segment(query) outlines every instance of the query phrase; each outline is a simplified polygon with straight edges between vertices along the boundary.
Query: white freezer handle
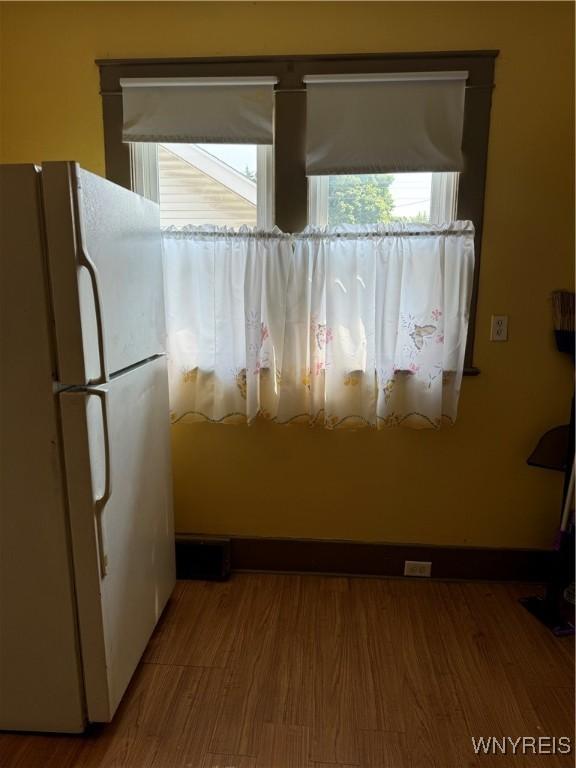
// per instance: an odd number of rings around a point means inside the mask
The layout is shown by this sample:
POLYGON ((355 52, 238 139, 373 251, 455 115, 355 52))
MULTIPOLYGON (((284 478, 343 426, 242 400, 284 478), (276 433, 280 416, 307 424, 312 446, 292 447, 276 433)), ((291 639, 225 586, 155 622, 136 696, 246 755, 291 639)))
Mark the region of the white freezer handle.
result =
POLYGON ((102 578, 106 575, 107 567, 107 558, 104 551, 104 547, 102 527, 102 516, 104 508, 111 495, 111 465, 109 432, 108 411, 108 391, 104 388, 97 388, 87 387, 85 391, 87 395, 93 395, 99 398, 102 410, 104 445, 104 455, 105 477, 104 490, 101 496, 95 500, 96 524, 100 570, 102 578))
POLYGON ((105 349, 105 344, 103 324, 103 315, 98 273, 95 265, 86 247, 86 240, 83 223, 81 198, 83 193, 77 171, 78 167, 74 164, 72 173, 76 192, 73 196, 74 218, 76 223, 75 234, 77 253, 80 264, 86 268, 90 277, 94 297, 95 315, 98 339, 99 377, 89 380, 94 385, 107 383, 108 377, 105 349))

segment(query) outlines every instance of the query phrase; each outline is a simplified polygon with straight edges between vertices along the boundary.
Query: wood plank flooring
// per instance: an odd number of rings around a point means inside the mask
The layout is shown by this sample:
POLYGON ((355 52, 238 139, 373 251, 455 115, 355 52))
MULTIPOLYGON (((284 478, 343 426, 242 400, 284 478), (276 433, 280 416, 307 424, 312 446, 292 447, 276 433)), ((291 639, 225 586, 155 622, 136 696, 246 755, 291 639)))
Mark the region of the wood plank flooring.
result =
POLYGON ((569 736, 574 744, 574 650, 572 638, 556 639, 518 604, 517 597, 534 592, 534 586, 238 573, 227 583, 180 582, 112 724, 91 728, 87 735, 76 737, 0 734, 0 768, 489 768, 518 765, 528 768, 573 766, 574 755, 474 755, 471 736, 569 736))

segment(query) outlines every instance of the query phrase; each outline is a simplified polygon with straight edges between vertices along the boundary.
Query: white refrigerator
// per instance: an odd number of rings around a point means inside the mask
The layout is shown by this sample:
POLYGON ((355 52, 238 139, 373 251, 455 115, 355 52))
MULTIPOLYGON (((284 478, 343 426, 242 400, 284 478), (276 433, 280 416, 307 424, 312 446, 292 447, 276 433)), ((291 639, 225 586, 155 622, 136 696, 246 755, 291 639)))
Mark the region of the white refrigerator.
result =
POLYGON ((111 721, 175 583, 168 392, 166 371, 163 278, 158 206, 66 161, 31 165, 0 166, 0 660, 0 729, 81 733, 89 722, 111 721))

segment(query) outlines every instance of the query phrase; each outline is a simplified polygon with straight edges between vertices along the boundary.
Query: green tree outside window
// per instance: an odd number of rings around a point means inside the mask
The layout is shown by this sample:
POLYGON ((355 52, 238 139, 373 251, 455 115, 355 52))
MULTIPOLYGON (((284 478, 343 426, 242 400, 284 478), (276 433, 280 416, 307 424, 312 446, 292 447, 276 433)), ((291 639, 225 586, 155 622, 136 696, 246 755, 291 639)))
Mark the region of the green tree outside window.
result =
POLYGON ((390 187, 393 181, 393 175, 367 174, 369 175, 338 175, 329 177, 328 196, 328 221, 331 226, 343 224, 353 224, 364 225, 386 223, 392 220, 410 222, 428 222, 428 215, 423 211, 415 215, 404 217, 393 216, 394 203, 390 187))
POLYGON ((393 179, 393 175, 340 175, 330 177, 329 181, 328 200, 329 209, 327 218, 331 225, 348 224, 364 224, 385 223, 392 219, 393 201, 390 189, 393 179))

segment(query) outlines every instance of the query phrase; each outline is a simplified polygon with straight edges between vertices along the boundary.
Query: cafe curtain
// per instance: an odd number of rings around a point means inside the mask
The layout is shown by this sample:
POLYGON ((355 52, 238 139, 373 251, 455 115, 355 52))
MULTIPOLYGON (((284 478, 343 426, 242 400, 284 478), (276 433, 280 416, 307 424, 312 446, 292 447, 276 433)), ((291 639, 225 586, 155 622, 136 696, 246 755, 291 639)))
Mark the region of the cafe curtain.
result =
POLYGON ((440 226, 400 223, 381 225, 364 232, 357 227, 309 228, 297 235, 247 229, 190 228, 165 230, 163 238, 165 263, 171 410, 173 420, 252 423, 259 417, 283 424, 301 422, 333 428, 369 426, 439 427, 456 419, 463 367, 474 264, 474 231, 471 222, 459 221, 440 226))

